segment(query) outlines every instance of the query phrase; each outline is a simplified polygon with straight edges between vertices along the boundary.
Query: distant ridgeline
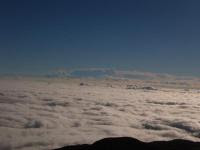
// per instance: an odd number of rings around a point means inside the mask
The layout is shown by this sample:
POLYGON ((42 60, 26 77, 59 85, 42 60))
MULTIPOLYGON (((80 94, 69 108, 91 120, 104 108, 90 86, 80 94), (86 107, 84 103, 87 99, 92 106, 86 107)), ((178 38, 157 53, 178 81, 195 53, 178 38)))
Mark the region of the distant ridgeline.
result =
POLYGON ((109 76, 113 76, 115 73, 114 71, 110 70, 76 70, 72 72, 71 72, 70 76, 75 77, 79 77, 77 78, 82 77, 86 77, 86 78, 88 77, 101 78, 109 76))
POLYGON ((46 75, 48 77, 66 77, 83 78, 102 78, 110 76, 115 76, 115 71, 111 69, 75 69, 71 70, 60 70, 52 72, 46 75))
POLYGON ((108 69, 96 68, 90 68, 88 69, 82 69, 64 70, 66 69, 58 70, 54 71, 46 75, 46 77, 66 77, 83 78, 103 78, 108 77, 112 78, 135 79, 145 80, 158 79, 171 79, 176 77, 168 74, 162 74, 146 72, 133 71, 123 70, 108 69))

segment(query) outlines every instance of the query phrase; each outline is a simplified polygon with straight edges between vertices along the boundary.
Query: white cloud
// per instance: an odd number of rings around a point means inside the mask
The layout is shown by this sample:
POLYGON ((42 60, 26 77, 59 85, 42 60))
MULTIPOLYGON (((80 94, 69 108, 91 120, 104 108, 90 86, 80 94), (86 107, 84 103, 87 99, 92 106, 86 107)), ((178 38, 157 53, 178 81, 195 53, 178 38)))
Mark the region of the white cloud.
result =
POLYGON ((0 79, 0 93, 4 93, 0 95, 0 142, 0 149, 4 149, 9 150, 14 149, 27 150, 50 149, 70 144, 91 143, 103 137, 116 136, 128 136, 135 137, 143 141, 166 140, 177 138, 183 138, 191 140, 199 141, 200 122, 198 122, 200 114, 200 98, 199 91, 194 89, 187 91, 183 89, 167 89, 157 86, 157 90, 134 89, 128 90, 126 88, 127 84, 138 84, 144 87, 150 84, 142 81, 110 80, 68 79, 60 79, 54 80, 46 79, 27 78, 23 79, 0 79), (87 83, 88 86, 79 86, 80 82, 87 83))

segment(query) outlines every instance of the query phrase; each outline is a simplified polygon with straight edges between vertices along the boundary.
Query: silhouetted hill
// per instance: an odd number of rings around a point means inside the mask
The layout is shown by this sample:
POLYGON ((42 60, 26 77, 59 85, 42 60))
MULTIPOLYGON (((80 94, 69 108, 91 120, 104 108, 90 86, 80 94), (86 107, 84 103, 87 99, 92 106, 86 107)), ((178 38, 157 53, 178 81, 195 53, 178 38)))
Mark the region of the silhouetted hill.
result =
POLYGON ((106 138, 98 141, 90 145, 85 144, 81 145, 67 146, 56 150, 116 150, 118 149, 123 150, 200 150, 200 142, 195 142, 184 140, 179 139, 175 140, 167 141, 157 141, 146 143, 133 138, 127 137, 121 137, 117 138, 106 138))

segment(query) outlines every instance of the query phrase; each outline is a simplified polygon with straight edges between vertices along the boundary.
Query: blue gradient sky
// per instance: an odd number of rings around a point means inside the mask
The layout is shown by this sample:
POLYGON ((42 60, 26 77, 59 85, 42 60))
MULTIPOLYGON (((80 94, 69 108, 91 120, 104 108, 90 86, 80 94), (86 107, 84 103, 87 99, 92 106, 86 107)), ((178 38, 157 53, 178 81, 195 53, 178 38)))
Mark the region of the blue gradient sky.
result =
POLYGON ((57 68, 64 68, 99 67, 129 69, 139 70, 143 71, 162 72, 186 75, 195 75, 200 76, 200 2, 199 0, 125 0, 34 0, 2 0, 0 3, 0 73, 35 73, 57 68))

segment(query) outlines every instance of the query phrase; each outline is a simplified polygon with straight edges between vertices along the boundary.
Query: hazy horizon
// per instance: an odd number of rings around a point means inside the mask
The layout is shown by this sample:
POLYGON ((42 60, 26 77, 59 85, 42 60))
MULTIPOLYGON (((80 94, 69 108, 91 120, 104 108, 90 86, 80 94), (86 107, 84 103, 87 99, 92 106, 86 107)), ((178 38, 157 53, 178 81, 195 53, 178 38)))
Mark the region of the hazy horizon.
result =
MULTIPOLYGON (((0 76, 4 77, 8 76, 12 77, 17 76, 26 77, 30 76, 35 77, 65 77, 88 78, 88 77, 97 78, 102 77, 100 78, 115 77, 111 75, 109 77, 107 73, 107 72, 111 71, 118 72, 122 72, 124 73, 129 72, 126 74, 138 74, 140 76, 147 76, 152 75, 159 78, 162 76, 167 79, 168 77, 172 77, 181 79, 196 79, 200 78, 200 75, 195 75, 188 73, 183 74, 179 73, 158 72, 154 71, 142 70, 129 69, 123 68, 109 68, 95 67, 91 67, 85 68, 87 67, 79 68, 81 67, 77 68, 56 68, 45 70, 38 71, 38 70, 34 72, 35 71, 29 71, 31 72, 25 71, 26 72, 21 71, 17 72, 0 72, 0 76), (79 72, 78 74, 81 73, 77 77, 76 73, 79 72), (86 77, 84 74, 87 74, 86 77), (83 72, 83 75, 80 75, 82 74, 83 72), (104 72, 103 74, 101 73, 104 72)), ((131 78, 127 77, 127 79, 133 79, 135 78, 131 78)))

